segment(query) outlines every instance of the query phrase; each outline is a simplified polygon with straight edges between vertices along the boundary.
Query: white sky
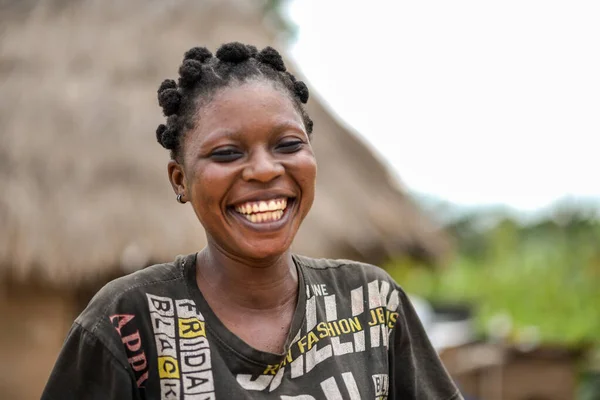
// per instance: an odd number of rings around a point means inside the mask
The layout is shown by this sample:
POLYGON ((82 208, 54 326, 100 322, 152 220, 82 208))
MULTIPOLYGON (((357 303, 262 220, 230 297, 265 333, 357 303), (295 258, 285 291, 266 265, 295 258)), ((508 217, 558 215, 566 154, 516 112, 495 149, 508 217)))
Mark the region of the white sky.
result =
POLYGON ((410 189, 465 205, 503 203, 522 210, 537 209, 567 195, 600 198, 600 143, 600 1, 505 0, 411 1, 296 0, 288 7, 291 18, 299 27, 297 41, 292 47, 292 56, 313 88, 346 123, 358 130, 388 162, 410 189))

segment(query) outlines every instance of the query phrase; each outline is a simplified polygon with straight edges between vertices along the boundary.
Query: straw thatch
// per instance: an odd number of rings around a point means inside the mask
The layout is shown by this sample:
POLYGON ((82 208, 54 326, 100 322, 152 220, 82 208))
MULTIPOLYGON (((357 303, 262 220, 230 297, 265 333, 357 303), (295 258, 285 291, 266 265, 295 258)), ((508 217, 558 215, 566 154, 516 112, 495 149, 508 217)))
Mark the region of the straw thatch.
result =
MULTIPOLYGON (((239 40, 264 46, 276 39, 265 25, 264 15, 251 0, 207 1, 144 1, 84 0, 80 1, 20 2, 20 7, 3 8, 0 18, 0 188, 0 275, 19 280, 32 279, 59 284, 98 280, 111 274, 127 272, 151 262, 173 259, 175 254, 191 252, 204 246, 204 234, 191 209, 176 203, 166 175, 167 153, 154 141, 154 127, 163 120, 156 102, 156 88, 161 79, 174 76, 184 50, 201 43, 214 49, 220 42, 239 40)), ((312 212, 299 235, 295 250, 314 255, 356 257, 373 260, 412 249, 437 257, 444 251, 445 239, 389 179, 384 168, 365 147, 332 117, 313 96, 309 110, 315 122, 315 145, 319 163, 318 196, 312 212)))

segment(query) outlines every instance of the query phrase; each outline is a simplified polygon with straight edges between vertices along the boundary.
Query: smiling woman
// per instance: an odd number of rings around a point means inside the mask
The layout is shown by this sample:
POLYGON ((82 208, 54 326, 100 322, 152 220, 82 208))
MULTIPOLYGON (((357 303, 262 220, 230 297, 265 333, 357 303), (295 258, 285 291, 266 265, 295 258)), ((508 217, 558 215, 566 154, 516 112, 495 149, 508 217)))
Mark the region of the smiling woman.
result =
POLYGON ((311 144, 312 123, 303 106, 309 98, 306 85, 287 72, 280 54, 269 46, 258 53, 256 47, 228 42, 213 55, 206 48, 193 48, 185 54, 178 81, 164 80, 157 93, 167 121, 156 130, 158 142, 172 153, 167 172, 178 202, 190 203, 207 236, 207 245, 197 253, 178 257, 172 263, 155 265, 111 282, 101 289, 73 325, 43 395, 42 399, 232 399, 255 398, 292 399, 461 399, 432 348, 405 293, 383 270, 370 265, 344 260, 312 259, 290 253, 290 247, 314 200, 317 167, 311 144))

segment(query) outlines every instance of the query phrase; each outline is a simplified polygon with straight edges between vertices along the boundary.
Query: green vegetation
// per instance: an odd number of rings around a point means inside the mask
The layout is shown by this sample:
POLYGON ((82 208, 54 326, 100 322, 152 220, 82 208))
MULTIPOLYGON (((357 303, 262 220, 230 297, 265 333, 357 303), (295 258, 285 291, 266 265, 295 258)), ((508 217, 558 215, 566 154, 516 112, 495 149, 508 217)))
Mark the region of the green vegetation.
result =
POLYGON ((521 225, 507 217, 486 228, 481 228, 487 216, 479 214, 467 216, 451 224, 448 228, 456 240, 457 253, 450 265, 441 269, 417 267, 405 260, 397 260, 386 267, 406 291, 426 298, 433 302, 466 302, 474 306, 477 326, 482 336, 489 332, 488 326, 494 316, 503 315, 510 317, 509 341, 519 342, 527 335, 533 335, 545 343, 573 345, 586 343, 600 345, 600 221, 581 211, 564 210, 553 218, 529 225, 521 225))

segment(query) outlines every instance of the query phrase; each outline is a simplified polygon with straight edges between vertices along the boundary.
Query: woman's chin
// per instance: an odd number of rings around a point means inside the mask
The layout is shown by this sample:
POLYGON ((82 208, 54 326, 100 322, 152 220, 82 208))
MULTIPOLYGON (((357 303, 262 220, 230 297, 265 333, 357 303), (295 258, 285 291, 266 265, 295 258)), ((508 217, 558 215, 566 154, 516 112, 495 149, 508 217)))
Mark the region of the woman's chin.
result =
POLYGON ((254 242, 247 242, 244 247, 240 252, 245 259, 259 261, 266 261, 276 259, 288 252, 291 245, 291 241, 285 240, 262 240, 254 242))

